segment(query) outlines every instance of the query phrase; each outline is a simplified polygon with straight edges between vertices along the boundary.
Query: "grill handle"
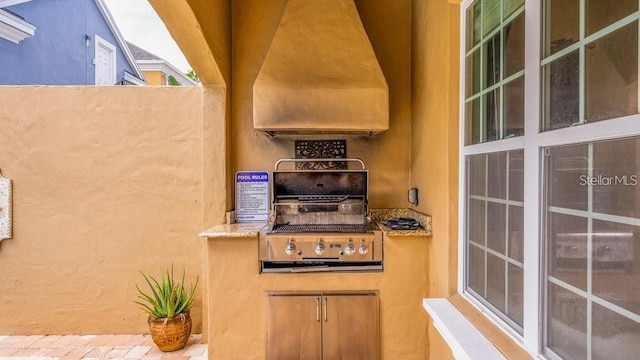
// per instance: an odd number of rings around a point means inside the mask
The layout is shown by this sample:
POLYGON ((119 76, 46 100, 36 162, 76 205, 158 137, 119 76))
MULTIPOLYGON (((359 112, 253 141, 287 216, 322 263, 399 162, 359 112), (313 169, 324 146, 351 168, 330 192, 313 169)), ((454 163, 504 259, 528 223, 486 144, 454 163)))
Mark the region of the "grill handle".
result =
POLYGON ((366 170, 365 164, 361 159, 355 158, 331 158, 309 159, 295 159, 287 158, 278 160, 275 164, 275 170, 278 170, 278 168, 281 163, 288 162, 328 162, 326 161, 335 162, 357 162, 362 166, 362 170, 366 170))

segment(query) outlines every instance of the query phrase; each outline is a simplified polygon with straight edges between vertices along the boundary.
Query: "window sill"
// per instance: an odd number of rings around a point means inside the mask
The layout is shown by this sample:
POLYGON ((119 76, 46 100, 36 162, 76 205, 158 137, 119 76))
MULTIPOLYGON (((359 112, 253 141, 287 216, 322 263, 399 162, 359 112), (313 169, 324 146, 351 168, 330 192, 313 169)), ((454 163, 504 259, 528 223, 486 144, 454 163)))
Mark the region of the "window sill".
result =
POLYGON ((476 359, 480 353, 483 359, 533 359, 533 357, 529 354, 483 315, 470 303, 458 294, 448 298, 431 298, 423 299, 423 306, 433 320, 434 326, 445 340, 451 349, 456 359, 476 359))

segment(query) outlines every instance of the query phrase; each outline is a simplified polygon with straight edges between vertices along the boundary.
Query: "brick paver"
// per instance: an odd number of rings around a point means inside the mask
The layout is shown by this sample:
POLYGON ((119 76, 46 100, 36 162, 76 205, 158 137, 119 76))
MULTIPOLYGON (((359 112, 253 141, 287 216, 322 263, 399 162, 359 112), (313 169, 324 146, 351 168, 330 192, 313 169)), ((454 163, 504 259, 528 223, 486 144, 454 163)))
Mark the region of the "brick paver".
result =
POLYGON ((184 349, 173 352, 165 353, 159 350, 153 343, 149 335, 58 335, 4 336, 0 335, 0 360, 25 359, 74 360, 133 359, 156 360, 185 359, 194 360, 203 360, 207 358, 207 344, 201 344, 201 334, 195 334, 190 337, 188 344, 184 349))

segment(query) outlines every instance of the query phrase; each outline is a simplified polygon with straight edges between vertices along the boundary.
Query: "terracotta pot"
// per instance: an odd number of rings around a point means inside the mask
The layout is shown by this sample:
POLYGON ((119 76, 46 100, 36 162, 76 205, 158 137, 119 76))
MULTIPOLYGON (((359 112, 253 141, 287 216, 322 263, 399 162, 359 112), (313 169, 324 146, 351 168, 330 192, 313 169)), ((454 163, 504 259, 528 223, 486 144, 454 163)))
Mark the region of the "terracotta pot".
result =
POLYGON ((178 315, 172 318, 155 318, 150 316, 148 319, 149 326, 152 339, 161 351, 167 352, 174 351, 184 348, 188 341, 191 333, 192 326, 192 322, 189 311, 178 315))

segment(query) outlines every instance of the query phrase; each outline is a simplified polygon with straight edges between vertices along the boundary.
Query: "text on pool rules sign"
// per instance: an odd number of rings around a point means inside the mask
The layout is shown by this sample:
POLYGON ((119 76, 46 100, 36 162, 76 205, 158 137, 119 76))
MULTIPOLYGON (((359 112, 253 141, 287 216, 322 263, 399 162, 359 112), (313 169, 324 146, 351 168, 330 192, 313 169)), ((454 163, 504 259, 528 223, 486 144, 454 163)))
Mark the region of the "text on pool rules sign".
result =
POLYGON ((258 171, 241 171, 236 174, 236 221, 241 222, 248 222, 267 221, 269 217, 269 176, 268 172, 258 171))

